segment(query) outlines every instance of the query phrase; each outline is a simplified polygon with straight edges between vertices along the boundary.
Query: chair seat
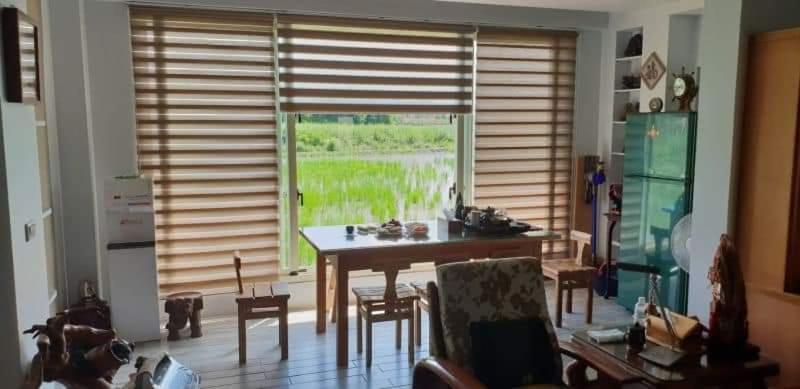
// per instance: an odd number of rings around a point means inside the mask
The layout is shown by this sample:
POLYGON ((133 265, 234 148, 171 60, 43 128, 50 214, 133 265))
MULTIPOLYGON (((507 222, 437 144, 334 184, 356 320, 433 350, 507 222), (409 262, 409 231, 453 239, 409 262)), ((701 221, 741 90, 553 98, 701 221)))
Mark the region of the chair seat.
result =
MULTIPOLYGON (((354 294, 362 303, 367 304, 384 303, 384 296, 386 288, 382 286, 379 287, 357 287, 351 288, 354 294)), ((397 301, 403 301, 408 300, 410 301, 418 298, 416 292, 412 288, 405 284, 397 284, 396 287, 397 301)))
POLYGON ((596 268, 589 266, 585 266, 577 264, 574 259, 556 259, 552 260, 542 260, 542 268, 544 275, 549 278, 553 278, 558 275, 558 276, 567 275, 565 276, 574 275, 589 275, 595 272, 596 268))
POLYGON ((287 300, 290 296, 288 289, 288 284, 284 282, 266 282, 256 284, 251 287, 244 288, 243 294, 235 293, 235 299, 237 303, 248 303, 254 299, 264 301, 274 301, 276 304, 287 300))

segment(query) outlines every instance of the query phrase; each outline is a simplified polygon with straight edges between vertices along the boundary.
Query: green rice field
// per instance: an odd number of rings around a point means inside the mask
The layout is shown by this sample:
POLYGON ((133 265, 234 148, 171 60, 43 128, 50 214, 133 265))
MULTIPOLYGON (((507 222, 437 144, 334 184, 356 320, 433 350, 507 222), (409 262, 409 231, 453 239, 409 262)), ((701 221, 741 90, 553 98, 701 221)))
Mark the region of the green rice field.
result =
MULTIPOLYGON (((298 170, 298 187, 304 194, 304 204, 299 211, 299 226, 308 226, 380 223, 395 217, 403 222, 435 218, 447 202, 447 188, 452 184, 455 175, 454 132, 449 125, 432 125, 428 126, 380 124, 356 125, 333 123, 304 123, 297 126, 298 170)), ((299 244, 300 266, 309 266, 315 262, 314 250, 301 238, 299 244)))

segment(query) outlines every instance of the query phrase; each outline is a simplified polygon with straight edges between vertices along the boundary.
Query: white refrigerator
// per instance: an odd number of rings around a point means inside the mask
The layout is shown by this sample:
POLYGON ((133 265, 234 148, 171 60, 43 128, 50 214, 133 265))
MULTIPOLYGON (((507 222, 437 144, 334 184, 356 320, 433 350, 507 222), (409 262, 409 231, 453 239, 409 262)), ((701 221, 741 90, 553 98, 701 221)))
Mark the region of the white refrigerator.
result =
POLYGON ((109 286, 112 324, 120 337, 129 341, 140 342, 160 339, 159 308, 156 256, 155 247, 155 232, 152 181, 147 178, 137 177, 109 178, 105 183, 106 218, 108 227, 107 236, 109 286))

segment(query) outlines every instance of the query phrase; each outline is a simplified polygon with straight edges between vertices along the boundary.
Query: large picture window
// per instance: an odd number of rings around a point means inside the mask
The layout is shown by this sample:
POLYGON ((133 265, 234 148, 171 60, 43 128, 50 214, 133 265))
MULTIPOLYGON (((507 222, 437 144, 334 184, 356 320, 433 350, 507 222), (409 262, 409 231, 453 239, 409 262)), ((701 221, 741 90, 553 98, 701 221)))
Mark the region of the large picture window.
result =
MULTIPOLYGON (((247 282, 276 279, 282 266, 294 269, 311 264, 314 259, 295 239, 298 226, 379 222, 395 217, 411 220, 433 219, 451 201, 447 195, 461 190, 478 205, 504 208, 509 215, 568 236, 575 50, 575 34, 486 28, 461 25, 172 9, 153 7, 131 7, 131 27, 135 86, 139 168, 154 181, 158 274, 161 294, 192 289, 210 293, 231 292, 235 276, 230 264, 233 251, 240 251, 244 262, 243 275, 247 282), (295 200, 302 191, 305 209, 295 200)), ((551 256, 566 253, 566 241, 546 242, 544 253, 551 256)))

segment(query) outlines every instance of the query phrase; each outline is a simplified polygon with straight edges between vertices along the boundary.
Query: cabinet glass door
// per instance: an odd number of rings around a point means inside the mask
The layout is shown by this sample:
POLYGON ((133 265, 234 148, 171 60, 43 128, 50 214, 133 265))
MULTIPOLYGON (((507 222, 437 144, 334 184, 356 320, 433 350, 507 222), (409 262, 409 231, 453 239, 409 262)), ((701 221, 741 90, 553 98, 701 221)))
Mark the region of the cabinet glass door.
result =
MULTIPOLYGON (((690 187, 683 181, 636 177, 628 177, 624 178, 624 209, 621 226, 621 239, 620 262, 651 265, 659 268, 662 278, 660 284, 660 297, 663 304, 679 312, 685 312, 688 277, 675 261, 671 253, 670 240, 672 229, 681 217, 687 213, 689 204, 686 197, 690 187)), ((647 275, 643 274, 619 271, 619 303, 628 309, 632 309, 638 297, 648 295, 647 275)))
POLYGON ((625 175, 639 175, 683 180, 692 176, 693 172, 694 149, 695 113, 652 113, 650 114, 633 114, 628 116, 625 143, 625 175))

